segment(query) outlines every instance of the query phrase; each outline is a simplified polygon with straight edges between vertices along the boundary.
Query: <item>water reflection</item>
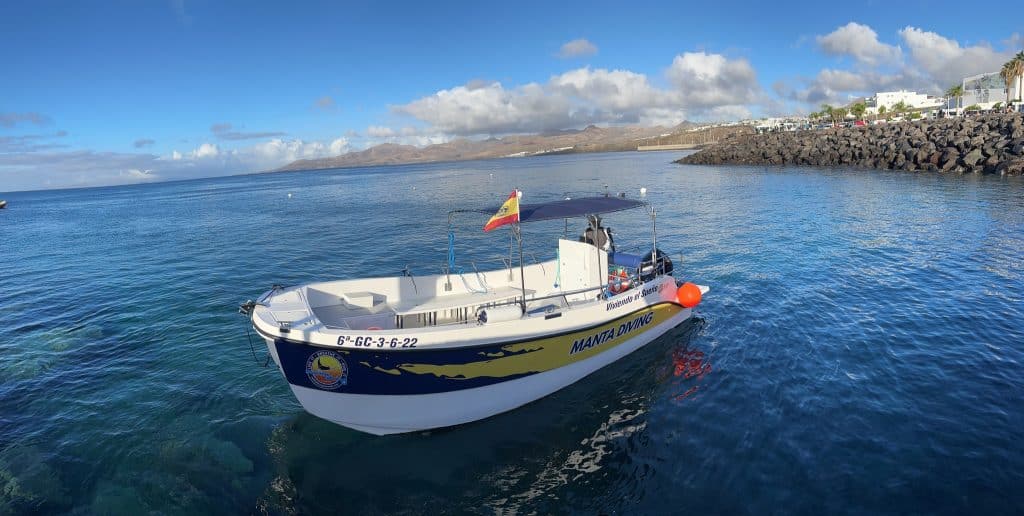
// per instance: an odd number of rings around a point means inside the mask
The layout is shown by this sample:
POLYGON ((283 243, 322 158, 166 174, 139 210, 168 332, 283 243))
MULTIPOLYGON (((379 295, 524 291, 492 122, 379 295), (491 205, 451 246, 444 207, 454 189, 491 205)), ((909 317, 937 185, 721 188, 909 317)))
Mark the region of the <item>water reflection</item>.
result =
POLYGON ((679 334, 675 336, 671 334, 666 337, 673 339, 675 343, 668 352, 659 367, 656 376, 658 383, 666 386, 666 396, 676 403, 682 402, 693 396, 700 390, 703 380, 713 369, 710 355, 695 346, 693 337, 699 334, 707 324, 704 319, 695 317, 676 330, 679 334))

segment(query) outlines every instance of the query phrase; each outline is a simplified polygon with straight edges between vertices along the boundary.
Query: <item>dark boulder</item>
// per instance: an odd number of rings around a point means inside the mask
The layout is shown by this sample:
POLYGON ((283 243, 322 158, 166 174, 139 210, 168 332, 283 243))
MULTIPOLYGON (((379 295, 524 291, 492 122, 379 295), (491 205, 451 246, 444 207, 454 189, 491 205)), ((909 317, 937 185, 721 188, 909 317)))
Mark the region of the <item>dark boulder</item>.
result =
POLYGON ((975 148, 962 157, 961 161, 965 166, 972 167, 979 162, 982 158, 982 153, 980 149, 975 148))
POLYGON ((912 121, 862 127, 736 136, 728 138, 682 159, 680 163, 713 164, 844 166, 914 170, 1016 174, 1021 167, 1019 160, 1024 159, 1024 117, 1018 114, 996 114, 964 119, 954 118, 912 121))

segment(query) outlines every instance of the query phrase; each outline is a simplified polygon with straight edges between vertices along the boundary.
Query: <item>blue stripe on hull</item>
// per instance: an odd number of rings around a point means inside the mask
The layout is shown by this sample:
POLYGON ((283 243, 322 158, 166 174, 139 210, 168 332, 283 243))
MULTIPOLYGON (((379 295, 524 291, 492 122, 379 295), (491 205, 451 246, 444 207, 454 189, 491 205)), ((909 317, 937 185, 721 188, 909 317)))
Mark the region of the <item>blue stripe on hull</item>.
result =
POLYGON ((436 350, 411 352, 375 352, 368 350, 343 349, 335 351, 336 355, 345 361, 347 371, 344 384, 334 388, 327 388, 310 377, 307 371, 307 363, 312 355, 325 349, 320 347, 278 339, 275 343, 282 368, 289 383, 312 388, 357 394, 405 395, 435 393, 483 386, 533 374, 528 373, 505 377, 488 377, 464 378, 441 376, 430 374, 413 374, 400 370, 400 366, 409 363, 411 358, 418 364, 448 365, 469 363, 482 357, 481 353, 491 353, 500 352, 502 345, 483 346, 470 349, 436 350))
POLYGON ((550 370, 597 355, 657 326, 683 309, 673 303, 661 303, 591 328, 529 341, 483 345, 474 347, 449 349, 418 349, 414 351, 376 351, 372 349, 326 348, 283 339, 275 339, 275 345, 281 366, 290 384, 328 391, 357 394, 408 395, 446 392, 486 386, 550 370))

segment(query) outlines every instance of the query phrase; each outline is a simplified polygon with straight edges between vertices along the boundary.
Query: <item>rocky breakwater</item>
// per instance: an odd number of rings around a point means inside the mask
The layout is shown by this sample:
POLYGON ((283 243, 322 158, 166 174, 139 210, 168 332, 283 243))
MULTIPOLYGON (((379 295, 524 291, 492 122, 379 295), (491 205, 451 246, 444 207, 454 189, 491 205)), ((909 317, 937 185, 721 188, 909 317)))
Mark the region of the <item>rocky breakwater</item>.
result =
POLYGON ((685 164, 804 165, 824 167, 843 166, 914 171, 930 171, 1019 175, 1024 174, 1024 117, 1020 114, 1001 114, 966 118, 953 118, 899 122, 860 127, 775 133, 733 137, 676 161, 685 164))

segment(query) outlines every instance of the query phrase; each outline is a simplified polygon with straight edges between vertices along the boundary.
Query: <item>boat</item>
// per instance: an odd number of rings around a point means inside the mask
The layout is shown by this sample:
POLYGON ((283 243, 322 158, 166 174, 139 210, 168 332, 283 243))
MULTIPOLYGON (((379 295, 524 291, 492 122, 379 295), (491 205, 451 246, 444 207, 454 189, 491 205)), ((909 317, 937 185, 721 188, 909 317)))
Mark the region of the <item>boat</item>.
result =
POLYGON ((7 204, 7 201, 5 200, 0 200, 0 209, 2 209, 6 208, 7 204))
POLYGON ((520 192, 513 192, 484 230, 504 225, 511 228, 509 256, 498 269, 483 271, 455 264, 453 218, 472 214, 484 218, 486 210, 454 210, 448 214, 448 263, 435 275, 414 275, 408 269, 400 276, 328 281, 289 287, 276 286, 240 307, 302 407, 313 415, 356 430, 377 435, 422 431, 468 423, 506 412, 553 393, 622 358, 687 320, 708 287, 680 281, 670 256, 657 248, 656 210, 644 201, 609 194, 519 206, 520 192), (645 208, 651 219, 651 242, 632 249, 617 248, 603 217, 620 211, 645 208), (565 233, 558 237, 553 259, 523 263, 521 224, 564 219, 565 233), (569 220, 581 219, 582 235, 569 236, 569 220), (518 266, 514 260, 514 243, 518 243, 518 266))

